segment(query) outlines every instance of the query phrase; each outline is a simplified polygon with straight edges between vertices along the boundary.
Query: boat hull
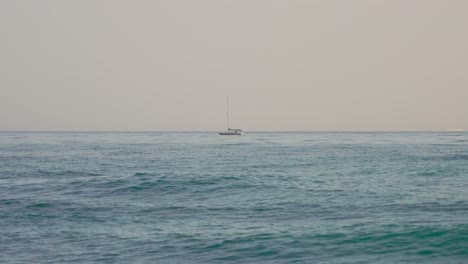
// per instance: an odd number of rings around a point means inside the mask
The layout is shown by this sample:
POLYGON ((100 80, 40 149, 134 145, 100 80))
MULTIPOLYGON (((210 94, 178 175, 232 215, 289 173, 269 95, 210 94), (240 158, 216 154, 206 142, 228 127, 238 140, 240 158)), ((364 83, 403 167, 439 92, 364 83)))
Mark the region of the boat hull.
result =
POLYGON ((220 132, 219 135, 228 135, 232 136, 230 135, 237 136, 242 136, 243 134, 244 133, 239 133, 225 132, 220 132))

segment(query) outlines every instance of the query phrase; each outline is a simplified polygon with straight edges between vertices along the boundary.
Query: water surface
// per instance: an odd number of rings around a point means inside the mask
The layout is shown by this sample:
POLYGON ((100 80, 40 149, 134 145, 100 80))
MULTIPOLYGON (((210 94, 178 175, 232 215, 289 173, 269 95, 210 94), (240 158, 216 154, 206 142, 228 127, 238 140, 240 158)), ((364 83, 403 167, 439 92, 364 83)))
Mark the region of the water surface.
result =
POLYGON ((0 262, 9 263, 320 263, 468 263, 468 133, 249 133, 241 137, 225 137, 209 133, 10 133, 2 132, 0 136, 0 262))

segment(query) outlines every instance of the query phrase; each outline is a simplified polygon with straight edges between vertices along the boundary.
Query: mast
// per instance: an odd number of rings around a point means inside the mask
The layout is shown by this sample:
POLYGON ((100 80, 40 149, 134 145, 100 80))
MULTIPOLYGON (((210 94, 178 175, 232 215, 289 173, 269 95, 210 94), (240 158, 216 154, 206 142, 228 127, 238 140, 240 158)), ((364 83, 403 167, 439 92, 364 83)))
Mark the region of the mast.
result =
POLYGON ((229 96, 227 96, 227 112, 226 110, 227 116, 227 128, 229 131, 229 96))

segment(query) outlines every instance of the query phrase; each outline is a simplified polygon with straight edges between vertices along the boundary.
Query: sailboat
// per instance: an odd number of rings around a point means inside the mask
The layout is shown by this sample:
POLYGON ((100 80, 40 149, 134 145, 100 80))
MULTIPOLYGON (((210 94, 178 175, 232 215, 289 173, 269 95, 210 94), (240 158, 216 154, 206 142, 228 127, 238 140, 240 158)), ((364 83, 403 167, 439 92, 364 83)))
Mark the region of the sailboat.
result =
POLYGON ((227 97, 227 131, 223 132, 220 132, 219 135, 243 135, 243 131, 244 130, 240 129, 229 128, 229 97, 227 97))

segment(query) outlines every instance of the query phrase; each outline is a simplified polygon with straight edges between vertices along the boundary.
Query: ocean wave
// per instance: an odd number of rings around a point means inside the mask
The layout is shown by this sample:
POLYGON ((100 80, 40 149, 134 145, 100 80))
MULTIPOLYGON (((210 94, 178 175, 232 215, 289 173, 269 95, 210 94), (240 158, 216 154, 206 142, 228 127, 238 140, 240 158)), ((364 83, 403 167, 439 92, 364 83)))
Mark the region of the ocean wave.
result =
POLYGON ((10 138, 0 138, 0 242, 1 261, 8 263, 59 263, 63 262, 94 263, 106 262, 113 263, 342 263, 464 263, 468 257, 468 201, 467 188, 468 156, 464 137, 445 137, 443 133, 255 133, 231 141, 206 133, 88 133, 84 136, 77 136, 72 133, 30 134, 21 142, 12 142, 10 138))

